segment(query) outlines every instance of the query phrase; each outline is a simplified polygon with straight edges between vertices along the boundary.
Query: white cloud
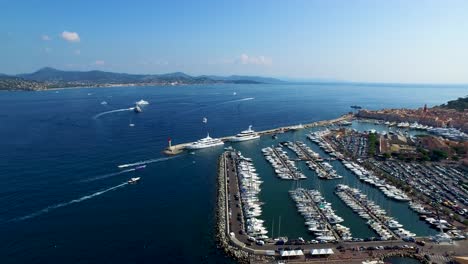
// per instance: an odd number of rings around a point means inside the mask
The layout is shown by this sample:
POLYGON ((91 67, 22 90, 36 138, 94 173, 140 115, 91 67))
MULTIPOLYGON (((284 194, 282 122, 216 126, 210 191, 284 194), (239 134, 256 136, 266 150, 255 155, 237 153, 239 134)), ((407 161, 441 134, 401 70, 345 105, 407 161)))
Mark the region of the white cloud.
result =
POLYGON ((78 49, 74 51, 75 56, 76 55, 80 55, 81 53, 82 52, 78 49))
POLYGON ((80 38, 78 34, 79 33, 73 32, 64 31, 63 33, 62 31, 61 37, 65 40, 69 42, 80 42, 80 38))
POLYGON ((101 60, 97 60, 94 62, 94 66, 95 65, 101 66, 105 64, 105 61, 101 60))
POLYGON ((42 35, 41 38, 42 40, 47 41, 48 41, 52 39, 47 35, 42 35))
POLYGON ((268 57, 262 56, 250 56, 246 54, 241 54, 240 59, 239 57, 239 62, 246 65, 248 64, 257 65, 261 65, 268 66, 272 65, 272 59, 268 57))

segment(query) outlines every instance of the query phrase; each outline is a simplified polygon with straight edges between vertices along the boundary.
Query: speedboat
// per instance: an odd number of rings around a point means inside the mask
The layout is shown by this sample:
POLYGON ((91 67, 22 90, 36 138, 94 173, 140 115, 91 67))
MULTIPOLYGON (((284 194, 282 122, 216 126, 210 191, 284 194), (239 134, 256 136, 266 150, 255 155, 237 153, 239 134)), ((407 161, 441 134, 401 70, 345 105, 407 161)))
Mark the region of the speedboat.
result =
POLYGON ((143 169, 146 168, 146 165, 142 165, 135 167, 135 170, 143 169))
POLYGON ((186 146, 185 148, 188 149, 200 149, 224 145, 224 143, 221 139, 211 138, 208 133, 207 137, 201 139, 193 143, 186 146))
POLYGON ((142 177, 134 177, 129 180, 128 181, 129 184, 137 183, 141 178, 142 177))
POLYGON ((233 142, 237 142, 251 140, 260 138, 260 135, 259 135, 253 130, 251 124, 248 129, 243 131, 242 131, 234 137, 230 138, 229 140, 233 142))
POLYGON ((138 104, 137 103, 133 109, 135 113, 141 113, 142 111, 142 110, 138 104))

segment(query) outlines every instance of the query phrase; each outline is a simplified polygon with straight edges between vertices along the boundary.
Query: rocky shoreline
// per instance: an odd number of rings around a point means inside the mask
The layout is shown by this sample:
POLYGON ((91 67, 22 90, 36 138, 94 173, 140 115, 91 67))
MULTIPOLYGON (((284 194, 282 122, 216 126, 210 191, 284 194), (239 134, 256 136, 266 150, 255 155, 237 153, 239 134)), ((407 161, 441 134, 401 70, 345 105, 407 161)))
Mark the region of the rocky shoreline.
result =
POLYGON ((226 225, 227 221, 226 216, 226 181, 224 173, 224 155, 222 155, 218 161, 217 194, 216 221, 216 239, 218 247, 222 248, 227 255, 235 259, 240 263, 249 263, 249 257, 247 252, 241 250, 236 247, 231 245, 230 240, 226 231, 226 225))

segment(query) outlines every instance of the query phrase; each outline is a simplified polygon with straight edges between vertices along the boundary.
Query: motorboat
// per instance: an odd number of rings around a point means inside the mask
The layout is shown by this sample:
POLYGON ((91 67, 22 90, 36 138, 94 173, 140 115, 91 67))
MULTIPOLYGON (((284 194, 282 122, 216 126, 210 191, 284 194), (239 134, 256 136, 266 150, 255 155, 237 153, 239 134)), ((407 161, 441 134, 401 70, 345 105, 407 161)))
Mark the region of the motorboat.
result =
POLYGON ((141 113, 142 111, 141 107, 140 107, 137 103, 133 109, 135 113, 141 113))
POLYGON ((129 184, 133 184, 138 182, 141 178, 142 177, 134 177, 129 180, 128 181, 129 184))
POLYGON ((218 146, 224 145, 224 143, 221 139, 211 138, 208 133, 207 137, 201 139, 195 142, 190 144, 185 147, 187 149, 200 149, 218 146))
POLYGON ((256 139, 260 138, 260 135, 259 135, 253 130, 251 125, 250 125, 247 130, 244 130, 242 131, 234 137, 230 138, 229 141, 235 142, 239 142, 244 141, 256 139))

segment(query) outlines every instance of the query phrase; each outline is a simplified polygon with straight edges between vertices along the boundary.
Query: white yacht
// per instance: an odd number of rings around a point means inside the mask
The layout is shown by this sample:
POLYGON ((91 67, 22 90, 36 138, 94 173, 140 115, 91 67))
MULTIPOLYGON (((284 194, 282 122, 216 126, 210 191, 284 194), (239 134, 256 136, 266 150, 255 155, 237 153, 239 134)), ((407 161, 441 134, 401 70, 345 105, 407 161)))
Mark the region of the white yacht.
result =
POLYGON ((138 182, 141 178, 142 177, 134 177, 127 181, 129 184, 133 184, 138 182))
POLYGON ((237 142, 251 140, 260 138, 260 135, 259 135, 253 130, 251 124, 248 129, 243 131, 242 131, 234 137, 230 138, 229 140, 233 142, 237 142))
POLYGON ((224 142, 220 139, 211 138, 208 133, 207 137, 201 139, 185 147, 187 149, 200 149, 212 147, 217 146, 224 145, 224 142))
POLYGON ((298 125, 290 126, 289 129, 294 131, 306 128, 303 126, 305 125, 300 124, 298 125))

